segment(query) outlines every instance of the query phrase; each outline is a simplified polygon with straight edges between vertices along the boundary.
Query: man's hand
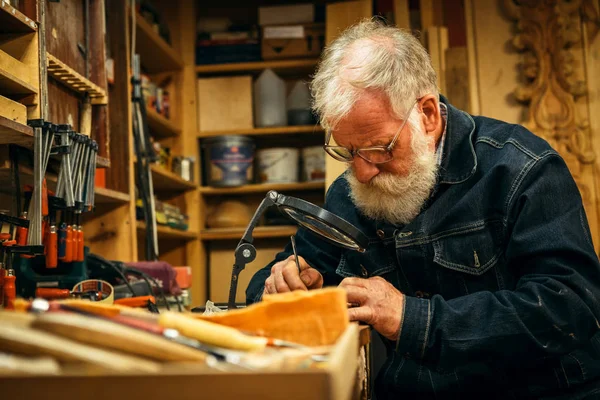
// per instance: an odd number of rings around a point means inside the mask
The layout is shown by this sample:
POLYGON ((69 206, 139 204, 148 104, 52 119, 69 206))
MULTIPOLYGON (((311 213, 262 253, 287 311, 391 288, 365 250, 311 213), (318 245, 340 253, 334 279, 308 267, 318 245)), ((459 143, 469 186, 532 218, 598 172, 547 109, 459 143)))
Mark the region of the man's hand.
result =
POLYGON ((286 292, 297 290, 304 290, 317 289, 323 287, 323 276, 316 270, 309 266, 303 258, 299 256, 298 259, 300 265, 301 273, 298 271, 293 254, 286 259, 275 264, 271 267, 271 275, 265 280, 265 288, 263 294, 270 294, 286 292))
POLYGON ((369 279, 353 278, 345 278, 338 286, 346 290, 348 303, 358 305, 348 309, 350 321, 360 321, 370 325, 381 334, 394 342, 398 339, 404 304, 404 295, 386 280, 380 277, 374 277, 369 279))

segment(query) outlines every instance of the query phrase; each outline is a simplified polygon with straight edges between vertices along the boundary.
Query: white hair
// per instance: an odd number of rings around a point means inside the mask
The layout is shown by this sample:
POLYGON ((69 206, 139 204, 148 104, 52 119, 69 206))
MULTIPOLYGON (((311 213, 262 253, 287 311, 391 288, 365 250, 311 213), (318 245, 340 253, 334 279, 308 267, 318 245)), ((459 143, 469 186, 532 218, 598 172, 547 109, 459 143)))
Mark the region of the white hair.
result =
POLYGON ((318 114, 325 129, 334 129, 338 122, 346 115, 363 92, 368 89, 380 90, 387 95, 393 112, 397 118, 404 118, 416 100, 427 94, 433 94, 438 98, 437 78, 429 55, 423 46, 410 32, 393 27, 385 26, 382 22, 372 19, 366 19, 346 30, 325 49, 321 61, 313 78, 311 86, 313 97, 313 109, 318 114))

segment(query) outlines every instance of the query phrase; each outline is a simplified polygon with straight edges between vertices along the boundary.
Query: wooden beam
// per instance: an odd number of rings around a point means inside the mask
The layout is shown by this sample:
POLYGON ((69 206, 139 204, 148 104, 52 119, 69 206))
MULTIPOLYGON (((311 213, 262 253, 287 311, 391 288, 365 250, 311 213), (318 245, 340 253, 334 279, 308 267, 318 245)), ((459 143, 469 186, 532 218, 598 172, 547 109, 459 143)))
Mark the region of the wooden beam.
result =
POLYGON ((26 106, 7 98, 0 95, 0 116, 19 123, 25 125, 26 125, 27 121, 27 110, 26 106))
POLYGON ((394 0, 393 7, 394 5, 394 18, 395 24, 398 28, 410 30, 411 29, 410 22, 410 17, 409 0, 394 0))

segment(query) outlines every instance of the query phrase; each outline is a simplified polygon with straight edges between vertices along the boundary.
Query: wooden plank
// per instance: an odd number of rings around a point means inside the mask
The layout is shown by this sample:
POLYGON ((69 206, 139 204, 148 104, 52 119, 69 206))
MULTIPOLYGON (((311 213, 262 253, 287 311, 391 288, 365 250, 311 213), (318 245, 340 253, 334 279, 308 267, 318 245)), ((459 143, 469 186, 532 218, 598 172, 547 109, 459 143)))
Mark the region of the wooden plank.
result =
POLYGON ((136 13, 136 51, 141 55, 141 62, 145 70, 149 73, 153 73, 176 70, 181 68, 183 64, 180 56, 171 46, 154 31, 149 23, 138 13, 136 13))
MULTIPOLYGON (((189 240, 193 240, 198 238, 198 233, 191 231, 186 231, 174 229, 168 226, 162 225, 157 225, 157 230, 159 239, 174 239, 189 240)), ((137 221, 136 224, 137 230, 139 235, 145 235, 146 224, 141 221, 137 221)))
MULTIPOLYGON (((0 144, 17 144, 22 146, 31 148, 33 144, 33 129, 27 125, 14 121, 3 116, 0 116, 0 144)), ((0 101, 0 110, 3 107, 0 101)))
POLYGON ((322 133, 324 132, 323 128, 318 125, 306 125, 304 126, 294 126, 272 127, 261 128, 241 129, 230 130, 208 131, 202 131, 198 132, 198 138, 206 137, 230 135, 247 135, 251 136, 274 135, 284 135, 305 134, 322 133))
POLYGON ((198 110, 198 131, 224 130, 252 129, 254 125, 253 110, 253 85, 251 76, 204 78, 198 80, 197 86, 198 110))
POLYGON ((398 28, 410 30, 411 29, 410 22, 410 17, 409 0, 394 0, 393 7, 394 5, 394 18, 395 24, 398 28))
POLYGON ((443 0, 419 0, 419 6, 421 26, 420 28, 423 32, 427 31, 430 27, 435 26, 444 26, 443 9, 443 0))
POLYGON ((464 4, 466 28, 466 37, 468 61, 468 77, 469 99, 469 106, 466 111, 474 115, 480 115, 480 106, 479 89, 478 85, 479 79, 477 71, 477 52, 475 32, 475 24, 473 10, 473 0, 464 0, 464 4))
POLYGON ((27 121, 27 108, 23 105, 0 95, 0 116, 15 122, 26 125, 27 121))
POLYGON ((25 65, 5 52, 0 49, 0 94, 5 95, 20 95, 37 94, 37 87, 31 80, 30 68, 25 65))
POLYGON ((148 123, 152 136, 156 138, 160 138, 175 137, 181 135, 181 128, 175 124, 172 120, 166 118, 158 113, 152 108, 148 107, 146 110, 148 123))
POLYGON ((271 190, 280 191, 287 193, 293 191, 324 190, 325 185, 323 181, 319 181, 315 182, 285 183, 275 184, 271 183, 248 185, 229 188, 205 187, 200 187, 200 193, 201 193, 207 196, 216 195, 229 195, 255 193, 266 193, 271 190))
POLYGON ((155 192, 168 191, 182 192, 195 189, 197 186, 195 182, 188 181, 183 179, 172 172, 159 165, 151 164, 151 169, 154 187, 155 192))
POLYGON ((427 44, 427 48, 430 55, 433 67, 437 74, 437 85, 441 93, 446 93, 445 75, 446 71, 445 53, 448 46, 448 33, 447 28, 443 27, 430 26, 426 32, 427 44))
MULTIPOLYGON (((200 231, 200 238, 203 240, 240 240, 244 233, 245 228, 220 228, 216 229, 208 229, 200 231)), ((253 238, 269 238, 288 237, 296 233, 297 227, 295 226, 260 226, 255 228, 253 232, 253 238)))
POLYGON ((130 202, 117 207, 113 204, 96 204, 95 212, 91 213, 85 213, 83 226, 85 234, 85 244, 90 247, 90 251, 111 260, 130 261, 137 260, 136 248, 130 245, 131 241, 130 236, 136 221, 131 219, 130 206, 130 202))
MULTIPOLYGON (((84 1, 78 0, 62 0, 59 2, 46 2, 45 31, 46 46, 45 50, 59 59, 80 75, 85 77, 86 73, 86 59, 85 55, 78 46, 78 44, 85 46, 85 18, 84 1)), ((94 48, 89 51, 99 51, 94 48)))
MULTIPOLYGON (((89 1, 90 29, 89 47, 94 51, 90 51, 88 59, 89 73, 88 79, 106 91, 107 87, 106 60, 105 41, 106 43, 105 0, 89 1)), ((91 136, 99 145, 98 153, 103 156, 110 157, 110 143, 109 116, 108 117, 109 108, 105 106, 92 107, 92 127, 91 136)), ((106 95, 102 98, 106 99, 105 104, 109 101, 106 95)))
POLYGON ((210 75, 234 73, 249 73, 258 74, 267 69, 272 69, 277 75, 295 75, 310 72, 314 70, 318 61, 317 59, 300 59, 298 60, 278 60, 254 62, 206 65, 200 65, 195 67, 195 71, 200 75, 210 75))
POLYGON ((79 106, 80 96, 78 95, 67 87, 52 79, 47 79, 47 96, 49 100, 48 103, 48 115, 47 119, 53 121, 59 121, 71 124, 75 131, 79 131, 79 106))
POLYGON ((36 32, 38 27, 36 23, 18 10, 10 5, 7 1, 0 1, 0 33, 23 33, 36 32))
POLYGON ((95 200, 96 204, 104 203, 113 204, 120 204, 127 203, 131 201, 131 197, 129 193, 125 193, 105 188, 99 187, 95 187, 95 200))
POLYGON ((468 110, 470 102, 469 95, 468 76, 469 78, 467 47, 460 47, 448 48, 446 51, 446 72, 445 76, 446 84, 446 90, 445 94, 454 106, 462 110, 468 110))
POLYGON ((48 75, 53 77, 58 82, 64 85, 76 93, 81 95, 86 94, 92 98, 106 98, 106 91, 102 88, 80 74, 65 63, 50 53, 47 53, 48 67, 48 75))

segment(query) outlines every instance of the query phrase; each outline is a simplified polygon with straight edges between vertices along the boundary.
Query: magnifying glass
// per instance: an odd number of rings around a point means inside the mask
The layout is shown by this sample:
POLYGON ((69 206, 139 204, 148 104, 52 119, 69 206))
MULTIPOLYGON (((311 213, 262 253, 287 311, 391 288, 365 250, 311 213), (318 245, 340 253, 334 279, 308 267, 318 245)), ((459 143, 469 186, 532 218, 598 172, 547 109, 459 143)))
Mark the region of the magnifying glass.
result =
POLYGON ((342 218, 324 209, 304 200, 280 194, 274 191, 270 191, 259 205, 235 251, 235 262, 233 268, 229 296, 228 309, 236 309, 235 302, 239 274, 244 269, 246 264, 253 261, 256 256, 256 250, 253 244, 252 232, 258 221, 266 209, 272 206, 278 206, 282 213, 328 242, 338 246, 360 252, 364 252, 368 244, 368 237, 354 226, 342 218))

